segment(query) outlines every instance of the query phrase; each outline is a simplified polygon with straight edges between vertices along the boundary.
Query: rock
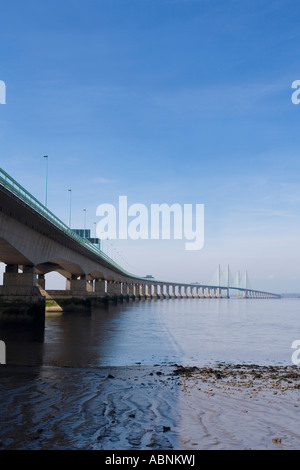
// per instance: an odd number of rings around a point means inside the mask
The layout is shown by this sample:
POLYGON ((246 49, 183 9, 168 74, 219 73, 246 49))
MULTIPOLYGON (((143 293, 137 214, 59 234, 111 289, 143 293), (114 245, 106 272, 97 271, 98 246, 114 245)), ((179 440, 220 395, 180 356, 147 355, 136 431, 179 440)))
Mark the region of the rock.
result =
POLYGON ((281 438, 272 438, 272 442, 274 443, 278 443, 276 444, 281 443, 281 438))

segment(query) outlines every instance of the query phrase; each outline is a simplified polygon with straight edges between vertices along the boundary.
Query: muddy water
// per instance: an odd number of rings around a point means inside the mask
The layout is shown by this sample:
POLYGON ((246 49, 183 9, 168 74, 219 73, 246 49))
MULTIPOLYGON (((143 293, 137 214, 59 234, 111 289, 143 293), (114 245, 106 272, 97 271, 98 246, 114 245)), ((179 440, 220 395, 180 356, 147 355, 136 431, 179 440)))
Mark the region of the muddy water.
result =
POLYGON ((1 328, 0 337, 6 344, 6 364, 67 366, 80 367, 109 366, 168 364, 178 363, 182 364, 199 365, 221 362, 290 365, 293 351, 291 345, 293 341, 300 338, 299 318, 300 306, 300 299, 261 300, 227 299, 183 299, 133 302, 98 308, 89 313, 77 312, 65 314, 51 314, 47 316, 45 331, 35 331, 12 327, 1 328))

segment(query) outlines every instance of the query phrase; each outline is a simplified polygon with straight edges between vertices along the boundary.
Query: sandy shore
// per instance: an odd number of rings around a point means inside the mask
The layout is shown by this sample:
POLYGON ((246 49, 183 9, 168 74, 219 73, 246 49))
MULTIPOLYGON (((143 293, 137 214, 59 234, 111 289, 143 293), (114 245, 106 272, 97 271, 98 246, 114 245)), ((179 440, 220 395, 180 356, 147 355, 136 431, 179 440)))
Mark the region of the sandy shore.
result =
POLYGON ((230 449, 300 449, 300 371, 296 366, 286 367, 273 367, 230 365, 223 364, 213 367, 191 368, 176 366, 141 366, 80 369, 76 368, 6 366, 0 366, 0 449, 94 449, 117 450, 141 449, 145 450, 230 449))

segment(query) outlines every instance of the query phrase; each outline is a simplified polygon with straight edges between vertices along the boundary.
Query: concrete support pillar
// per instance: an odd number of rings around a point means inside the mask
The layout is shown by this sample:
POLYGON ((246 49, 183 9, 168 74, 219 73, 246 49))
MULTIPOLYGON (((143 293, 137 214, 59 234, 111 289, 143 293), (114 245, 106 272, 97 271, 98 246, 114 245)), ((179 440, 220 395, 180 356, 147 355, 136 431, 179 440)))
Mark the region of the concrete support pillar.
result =
POLYGON ((128 295, 131 297, 135 296, 134 295, 134 285, 135 284, 132 283, 128 284, 128 295))
POLYGON ((121 296, 121 283, 119 282, 112 281, 108 281, 107 288, 107 292, 110 297, 117 297, 121 296))
POLYGON ((121 291, 123 296, 126 297, 129 295, 129 287, 128 283, 123 282, 121 285, 121 291))
POLYGON ((0 290, 0 319, 5 318, 5 320, 29 321, 43 326, 45 318, 45 299, 37 286, 37 280, 35 266, 31 265, 23 265, 23 272, 18 272, 18 265, 13 265, 7 264, 3 276, 3 285, 0 290))
MULTIPOLYGON (((5 271, 3 275, 3 285, 6 286, 16 286, 20 285, 20 286, 25 282, 26 285, 27 283, 25 279, 26 279, 25 275, 23 279, 23 274, 18 272, 18 265, 6 265, 5 271)), ((33 281, 29 283, 33 286, 34 285, 34 281, 33 281)))
POLYGON ((86 284, 86 288, 88 292, 93 292, 93 280, 88 280, 86 284))
POLYGON ((70 290, 71 291, 75 294, 86 294, 87 290, 87 285, 86 276, 82 274, 78 280, 78 276, 74 275, 71 275, 71 278, 67 279, 66 284, 66 290, 70 290))
POLYGON ((144 299, 146 296, 146 284, 142 284, 141 287, 141 295, 144 299))
POLYGON ((155 298, 157 298, 157 284, 154 284, 153 287, 152 297, 155 298))
POLYGON ((19 273, 18 270, 18 265, 7 265, 3 277, 3 284, 7 291, 11 291, 12 295, 15 293, 24 293, 24 294, 28 293, 29 295, 33 288, 37 287, 37 282, 35 270, 35 266, 23 266, 23 272, 19 273))
POLYGON ((141 288, 140 284, 136 283, 135 286, 135 296, 138 298, 140 298, 141 294, 140 289, 141 291, 140 287, 141 288))
POLYGON ((169 296, 170 298, 174 298, 175 294, 175 286, 171 285, 169 285, 169 296))
POLYGON ((9 273, 18 273, 18 265, 12 264, 7 264, 5 267, 5 275, 9 273))
POLYGON ((152 297, 152 284, 148 284, 147 286, 146 295, 149 299, 150 298, 152 297))
POLYGON ((161 284, 160 287, 160 298, 165 298, 164 289, 164 284, 161 284))
POLYGON ((37 285, 40 289, 45 290, 45 275, 43 274, 39 274, 37 280, 37 285))
POLYGON ((166 288, 165 298, 168 299, 170 298, 170 287, 172 287, 168 284, 167 283, 166 288))
POLYGON ((105 284, 105 280, 101 279, 95 279, 95 283, 94 287, 95 287, 94 291, 97 297, 106 297, 107 293, 106 294, 105 284))

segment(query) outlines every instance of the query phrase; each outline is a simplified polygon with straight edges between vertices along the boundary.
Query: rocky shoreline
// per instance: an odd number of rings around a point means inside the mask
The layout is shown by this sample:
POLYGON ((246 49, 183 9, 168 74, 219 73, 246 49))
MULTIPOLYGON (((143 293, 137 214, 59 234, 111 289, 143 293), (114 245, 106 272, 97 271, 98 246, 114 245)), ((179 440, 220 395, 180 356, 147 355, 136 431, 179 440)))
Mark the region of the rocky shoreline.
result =
POLYGON ((179 366, 174 370, 174 374, 186 378, 190 377, 197 378, 205 383, 209 381, 215 384, 220 383, 238 387, 253 387, 257 386, 260 389, 271 389, 284 391, 291 390, 300 389, 300 368, 296 366, 265 366, 253 364, 219 364, 214 367, 179 366))

